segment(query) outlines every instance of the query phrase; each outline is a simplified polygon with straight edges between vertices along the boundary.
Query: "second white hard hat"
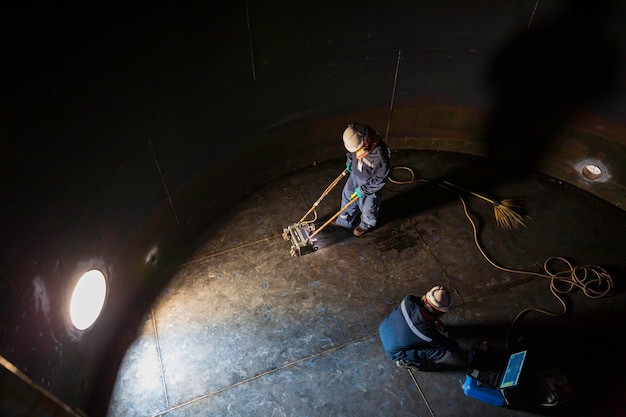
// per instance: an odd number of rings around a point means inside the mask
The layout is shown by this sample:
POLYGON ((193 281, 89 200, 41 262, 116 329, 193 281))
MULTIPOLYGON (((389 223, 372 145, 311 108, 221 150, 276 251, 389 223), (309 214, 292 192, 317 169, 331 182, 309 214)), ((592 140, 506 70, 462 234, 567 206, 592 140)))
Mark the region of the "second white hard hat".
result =
POLYGON ((427 302, 433 309, 444 313, 448 311, 452 303, 451 297, 448 291, 442 286, 436 286, 427 292, 425 297, 427 302))

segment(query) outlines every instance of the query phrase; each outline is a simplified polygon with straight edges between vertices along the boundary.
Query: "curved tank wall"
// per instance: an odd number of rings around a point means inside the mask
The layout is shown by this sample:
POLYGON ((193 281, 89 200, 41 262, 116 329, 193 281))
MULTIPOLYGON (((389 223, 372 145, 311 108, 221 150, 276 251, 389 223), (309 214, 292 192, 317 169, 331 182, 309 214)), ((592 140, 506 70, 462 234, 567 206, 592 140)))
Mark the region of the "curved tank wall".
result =
POLYGON ((511 177, 482 178, 479 166, 458 176, 484 189, 527 170, 540 170, 624 208, 626 178, 626 94, 624 68, 624 10, 608 2, 519 1, 446 2, 445 7, 429 2, 315 2, 307 5, 290 2, 236 2, 230 6, 194 6, 134 8, 14 9, 3 16, 5 47, 10 69, 3 98, 3 144, 1 269, 2 324, 0 355, 70 406, 98 415, 108 399, 118 363, 149 303, 168 280, 168 268, 180 261, 201 231, 252 190, 273 179, 319 161, 343 157, 341 134, 347 122, 364 121, 377 128, 392 148, 430 149, 473 154, 510 167, 511 177), (93 267, 103 270, 109 287, 102 317, 89 329, 77 332, 68 321, 69 295, 80 274, 93 267), (586 164, 599 166, 603 174, 594 181, 581 174, 586 164))

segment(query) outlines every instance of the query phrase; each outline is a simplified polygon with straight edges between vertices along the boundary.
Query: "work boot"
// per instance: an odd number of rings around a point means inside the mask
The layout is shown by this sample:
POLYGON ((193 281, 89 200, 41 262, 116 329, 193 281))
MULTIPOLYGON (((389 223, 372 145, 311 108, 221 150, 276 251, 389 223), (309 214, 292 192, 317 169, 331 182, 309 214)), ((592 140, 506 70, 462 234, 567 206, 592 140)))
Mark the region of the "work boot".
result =
POLYGON ((357 226, 353 231, 353 235, 357 237, 359 237, 363 235, 363 234, 367 232, 367 229, 362 228, 361 226, 357 226))
POLYGON ((401 368, 416 370, 423 371, 423 370, 427 370, 429 368, 430 362, 418 363, 401 359, 396 361, 396 365, 401 368))

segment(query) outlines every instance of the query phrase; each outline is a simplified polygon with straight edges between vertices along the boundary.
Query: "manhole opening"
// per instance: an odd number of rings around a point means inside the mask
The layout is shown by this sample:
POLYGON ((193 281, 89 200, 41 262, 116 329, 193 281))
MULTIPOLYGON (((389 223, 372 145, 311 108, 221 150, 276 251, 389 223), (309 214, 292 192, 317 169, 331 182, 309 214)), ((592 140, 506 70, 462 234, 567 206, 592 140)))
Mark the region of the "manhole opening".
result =
POLYGON ((592 164, 588 164, 583 167, 582 171, 582 175, 586 178, 593 181, 597 180, 602 177, 602 172, 601 168, 597 166, 592 164))

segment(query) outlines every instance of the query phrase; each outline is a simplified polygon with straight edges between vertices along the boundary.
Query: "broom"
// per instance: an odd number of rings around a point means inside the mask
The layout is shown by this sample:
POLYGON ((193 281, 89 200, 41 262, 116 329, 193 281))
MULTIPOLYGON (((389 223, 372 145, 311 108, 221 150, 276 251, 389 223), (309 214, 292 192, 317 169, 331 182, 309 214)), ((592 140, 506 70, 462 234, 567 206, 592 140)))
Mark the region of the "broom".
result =
POLYGON ((508 231, 509 231, 513 228, 517 229, 521 226, 526 227, 523 221, 523 216, 518 212, 523 212, 524 208, 524 201, 521 199, 506 199, 498 201, 471 191, 452 183, 443 180, 444 184, 460 189, 474 196, 492 204, 494 207, 494 213, 496 222, 498 226, 508 231))

